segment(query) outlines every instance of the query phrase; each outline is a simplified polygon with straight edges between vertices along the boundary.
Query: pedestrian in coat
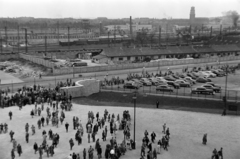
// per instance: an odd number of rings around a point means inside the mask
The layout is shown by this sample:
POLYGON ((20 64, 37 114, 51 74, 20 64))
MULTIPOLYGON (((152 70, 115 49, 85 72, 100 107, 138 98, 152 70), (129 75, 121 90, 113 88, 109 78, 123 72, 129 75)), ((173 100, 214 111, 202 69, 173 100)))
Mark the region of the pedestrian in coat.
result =
POLYGON ((74 147, 74 142, 72 138, 69 140, 70 146, 70 150, 72 150, 73 145, 74 147))
POLYGON ((22 148, 20 144, 19 143, 17 147, 17 151, 19 155, 19 157, 20 157, 22 153, 22 148))
POLYGON ((66 131, 67 133, 68 131, 68 129, 69 125, 67 121, 65 125, 66 131))
POLYGON ((13 138, 14 132, 11 130, 9 134, 11 139, 11 143, 13 140, 13 138))
POLYGON ((29 133, 27 131, 25 137, 27 144, 29 141, 29 133))
POLYGON ((10 120, 12 120, 13 113, 10 111, 9 114, 10 120))
POLYGON ((86 149, 84 147, 83 154, 83 159, 86 159, 86 149))
POLYGON ((36 142, 35 142, 33 146, 33 148, 35 152, 35 155, 38 150, 38 146, 36 142))
POLYGON ((15 153, 13 148, 11 151, 11 159, 15 159, 15 153))
POLYGON ((159 101, 156 102, 156 107, 159 108, 159 101))

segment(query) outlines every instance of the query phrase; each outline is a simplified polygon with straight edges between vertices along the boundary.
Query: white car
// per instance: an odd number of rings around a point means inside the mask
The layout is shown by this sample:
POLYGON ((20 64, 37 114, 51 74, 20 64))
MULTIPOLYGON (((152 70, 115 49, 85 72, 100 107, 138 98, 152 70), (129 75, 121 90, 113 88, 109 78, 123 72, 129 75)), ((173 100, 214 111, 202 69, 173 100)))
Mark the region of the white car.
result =
POLYGON ((203 71, 208 74, 210 75, 208 76, 215 78, 216 76, 217 75, 210 71, 203 71))
POLYGON ((210 75, 202 71, 198 72, 198 75, 202 77, 209 78, 210 76, 210 75))

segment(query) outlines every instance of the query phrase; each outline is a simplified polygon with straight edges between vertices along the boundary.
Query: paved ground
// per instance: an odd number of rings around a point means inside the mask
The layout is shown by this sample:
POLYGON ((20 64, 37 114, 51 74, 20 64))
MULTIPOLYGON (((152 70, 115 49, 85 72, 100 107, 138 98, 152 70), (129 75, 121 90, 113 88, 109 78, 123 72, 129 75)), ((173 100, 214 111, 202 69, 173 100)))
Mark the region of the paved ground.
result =
MULTIPOLYGON (((240 155, 239 149, 240 149, 240 125, 239 116, 227 116, 223 117, 219 115, 215 114, 189 112, 172 110, 137 108, 136 114, 136 130, 137 148, 136 150, 128 151, 125 155, 120 158, 125 159, 139 158, 141 142, 143 136, 143 132, 147 129, 150 134, 153 130, 156 134, 158 139, 162 137, 162 126, 165 122, 170 129, 171 137, 169 151, 162 151, 158 158, 165 159, 210 159, 212 151, 215 147, 218 151, 222 146, 224 158, 231 159, 238 159, 240 155), (208 132, 208 142, 206 146, 201 144, 203 134, 208 132)), ((133 119, 133 109, 129 108, 101 106, 86 106, 74 104, 73 111, 69 112, 66 112, 66 119, 70 124, 70 132, 66 133, 63 124, 58 128, 47 126, 40 130, 36 129, 36 135, 30 135, 30 141, 27 145, 25 141, 25 131, 24 127, 27 122, 31 125, 34 124, 37 128, 37 120, 41 117, 34 117, 33 120, 30 116, 30 111, 34 106, 26 106, 20 112, 17 107, 5 108, 0 111, 1 122, 9 124, 9 131, 12 130, 15 132, 14 138, 22 145, 23 153, 21 157, 17 157, 15 158, 30 159, 36 158, 39 156, 34 154, 33 149, 33 144, 35 141, 38 143, 42 142, 41 134, 44 128, 47 132, 51 128, 54 133, 59 133, 60 137, 60 143, 58 147, 55 151, 55 155, 51 158, 56 159, 65 159, 70 153, 75 152, 80 153, 82 159, 82 152, 84 147, 89 147, 89 145, 96 145, 93 143, 88 144, 86 133, 84 133, 83 140, 83 145, 77 146, 75 141, 74 151, 70 151, 68 142, 71 137, 74 137, 75 132, 72 128, 72 117, 77 115, 85 126, 87 119, 87 112, 92 109, 96 115, 98 111, 102 117, 105 108, 111 113, 114 112, 114 114, 122 114, 123 110, 129 110, 133 119), (13 120, 10 121, 8 117, 8 113, 11 109, 13 113, 13 120)), ((10 159, 10 150, 12 147, 9 134, 0 134, 0 159, 10 159)), ((122 131, 117 131, 117 137, 118 141, 122 141, 123 137, 122 131)), ((106 141, 103 145, 102 139, 100 143, 102 145, 104 153, 106 141)), ((97 138, 101 138, 101 134, 97 133, 97 138)), ((107 143, 109 143, 110 136, 108 134, 107 143)), ((46 116, 46 112, 44 111, 42 116, 46 116)), ((96 159, 96 152, 94 152, 94 159, 96 159)), ((43 158, 47 158, 45 153, 43 158)), ((48 139, 47 143, 51 143, 48 139)), ((153 144, 153 148, 157 145, 153 144)), ((132 123, 131 130, 133 127, 132 123)))
POLYGON ((15 77, 12 75, 8 73, 6 73, 2 71, 0 71, 0 77, 1 81, 0 84, 8 84, 15 83, 19 83, 23 82, 23 81, 16 77, 15 77))

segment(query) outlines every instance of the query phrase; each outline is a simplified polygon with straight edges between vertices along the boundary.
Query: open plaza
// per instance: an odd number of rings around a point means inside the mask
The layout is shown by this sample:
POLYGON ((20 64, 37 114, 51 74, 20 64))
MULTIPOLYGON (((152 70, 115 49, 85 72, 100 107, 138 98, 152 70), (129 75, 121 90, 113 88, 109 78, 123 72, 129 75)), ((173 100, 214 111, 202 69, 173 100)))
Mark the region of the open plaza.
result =
MULTIPOLYGON (((213 114, 192 112, 160 109, 136 108, 136 150, 129 150, 128 148, 125 154, 119 158, 125 159, 140 158, 142 140, 146 129, 150 135, 153 131, 156 133, 156 141, 152 144, 153 148, 157 150, 157 141, 161 139, 164 135, 162 132, 164 122, 170 130, 170 139, 168 151, 161 149, 160 154, 156 155, 161 159, 178 158, 193 159, 191 158, 200 159, 205 158, 210 159, 214 148, 218 149, 219 151, 222 146, 224 158, 233 159, 237 159, 240 155, 239 150, 240 146, 240 133, 239 120, 239 116, 227 116, 223 117, 218 114, 213 114), (206 132, 208 135, 208 141, 206 145, 202 145, 202 137, 206 132)), ((1 158, 6 159, 10 159, 11 157, 12 141, 11 143, 9 133, 11 130, 15 132, 14 138, 22 147, 23 152, 21 157, 16 153, 16 158, 32 158, 38 158, 40 154, 34 154, 33 144, 36 143, 41 144, 43 139, 42 134, 43 129, 47 132, 51 129, 54 133, 58 133, 60 136, 60 140, 58 145, 52 158, 59 159, 65 159, 74 152, 78 154, 78 152, 83 159, 83 149, 86 148, 88 150, 90 146, 95 147, 95 143, 93 142, 88 143, 88 139, 85 126, 88 120, 88 112, 92 110, 95 115, 98 111, 101 118, 102 117, 106 108, 110 114, 114 113, 115 117, 119 114, 122 120, 123 111, 127 109, 132 117, 130 131, 131 129, 131 139, 133 134, 133 108, 126 107, 98 106, 94 106, 77 104, 73 104, 73 107, 71 111, 65 113, 66 117, 62 126, 60 123, 58 128, 50 124, 39 129, 37 127, 37 122, 42 116, 46 117, 48 113, 44 110, 40 116, 31 117, 30 112, 36 106, 32 105, 26 105, 21 111, 17 106, 2 109, 0 113, 1 119, 1 123, 7 123, 9 126, 8 133, 0 135, 1 144, 0 145, 0 150, 1 158), (78 117, 81 121, 84 128, 84 133, 82 137, 82 144, 80 145, 74 140, 75 144, 72 150, 70 150, 69 140, 75 137, 76 130, 73 130, 73 126, 72 122, 73 116, 78 117), (29 143, 26 143, 25 138, 25 125, 27 122, 30 126, 35 124, 36 130, 36 134, 32 135, 30 130, 29 143), (69 124, 69 132, 67 133, 64 125, 67 121, 69 124), (13 114, 12 120, 10 120, 8 114, 11 110, 13 114)), ((103 153, 103 159, 106 146, 106 144, 110 144, 110 139, 115 136, 119 145, 124 139, 123 130, 117 130, 115 135, 111 136, 109 132, 106 141, 103 141, 101 133, 103 129, 100 129, 96 135, 96 139, 99 138, 103 153)), ((47 144, 51 145, 52 140, 47 139, 47 144)), ((95 149, 94 154, 94 158, 97 158, 97 153, 95 149)), ((47 158, 46 152, 44 153, 42 158, 47 158)), ((106 122, 106 125, 109 129, 109 122, 106 122)), ((49 106, 45 104, 45 109, 49 106)))

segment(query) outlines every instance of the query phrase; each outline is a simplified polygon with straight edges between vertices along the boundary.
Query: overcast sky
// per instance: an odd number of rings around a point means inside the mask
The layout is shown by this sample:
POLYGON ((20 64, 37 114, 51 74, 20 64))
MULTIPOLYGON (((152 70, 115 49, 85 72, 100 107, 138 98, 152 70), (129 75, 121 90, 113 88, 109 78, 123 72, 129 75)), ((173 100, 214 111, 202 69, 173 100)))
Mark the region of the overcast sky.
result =
POLYGON ((63 18, 67 17, 80 18, 94 18, 98 17, 119 18, 128 18, 130 15, 134 18, 140 17, 161 18, 189 18, 189 14, 191 6, 195 6, 196 13, 196 17, 212 17, 221 16, 223 11, 235 10, 240 12, 240 0, 0 0, 0 17, 16 17, 27 16, 39 18, 39 17, 46 18, 63 18))

